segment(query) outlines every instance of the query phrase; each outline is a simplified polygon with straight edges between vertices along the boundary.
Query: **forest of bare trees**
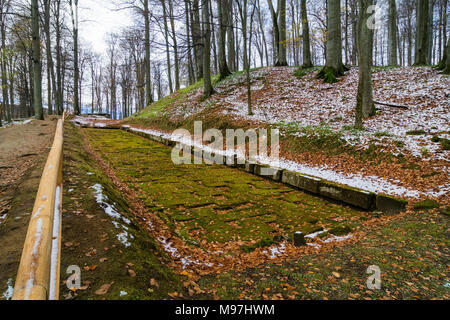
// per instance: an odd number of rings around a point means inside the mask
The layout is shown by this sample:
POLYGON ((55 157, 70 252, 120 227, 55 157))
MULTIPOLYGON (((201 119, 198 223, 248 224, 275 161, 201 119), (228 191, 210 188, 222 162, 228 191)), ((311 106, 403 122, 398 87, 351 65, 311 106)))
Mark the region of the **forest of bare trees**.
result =
POLYGON ((233 72, 244 70, 247 75, 249 95, 247 112, 252 113, 250 89, 250 69, 265 66, 324 66, 319 74, 326 82, 333 83, 352 66, 360 67, 360 92, 358 96, 356 126, 360 125, 360 117, 371 116, 373 108, 371 93, 371 66, 407 66, 433 65, 448 74, 449 70, 448 0, 212 0, 114 0, 114 10, 129 12, 134 25, 106 35, 106 52, 97 52, 94 45, 79 37, 79 25, 84 23, 79 10, 84 0, 0 0, 1 60, 1 96, 0 125, 13 119, 34 116, 41 120, 45 114, 62 114, 63 110, 79 113, 109 113, 114 120, 127 117, 173 92, 203 79, 204 96, 214 94, 214 74, 222 80, 233 72), (379 6, 378 23, 373 29, 367 26, 374 17, 373 3, 379 6))

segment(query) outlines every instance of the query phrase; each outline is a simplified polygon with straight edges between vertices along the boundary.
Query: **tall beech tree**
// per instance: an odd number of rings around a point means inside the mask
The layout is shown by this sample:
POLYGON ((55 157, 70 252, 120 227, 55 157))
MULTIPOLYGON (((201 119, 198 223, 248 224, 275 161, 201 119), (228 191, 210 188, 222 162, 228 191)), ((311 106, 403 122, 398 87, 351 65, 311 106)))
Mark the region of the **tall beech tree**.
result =
POLYGON ((437 66, 437 69, 440 70, 445 74, 450 74, 450 37, 444 50, 443 56, 441 60, 437 66))
POLYGON ((208 97, 212 95, 213 91, 212 83, 211 78, 211 38, 210 19, 209 0, 202 0, 202 18, 203 32, 204 36, 203 37, 203 71, 204 93, 204 97, 208 97))
POLYGON ((287 37, 286 14, 286 0, 280 0, 278 1, 279 13, 279 24, 278 22, 280 37, 279 35, 279 40, 278 44, 279 48, 278 53, 279 51, 278 61, 276 65, 279 66, 286 66, 288 65, 287 60, 287 37))
POLYGON ((311 54, 310 36, 309 31, 309 24, 307 11, 306 4, 306 0, 301 0, 301 13, 302 27, 303 49, 303 67, 306 68, 312 67, 311 54))
POLYGON ((416 32, 415 55, 415 60, 414 65, 424 65, 428 64, 428 54, 430 37, 428 25, 429 25, 429 0, 417 0, 416 25, 416 32))
POLYGON ((249 30, 247 29, 249 16, 248 13, 248 0, 235 0, 238 7, 238 11, 241 19, 241 24, 244 46, 243 44, 244 50, 243 54, 244 62, 244 69, 246 72, 247 94, 248 115, 253 115, 251 95, 250 67, 251 45, 251 32, 253 25, 253 20, 256 8, 256 5, 253 5, 252 12, 250 16, 250 26, 249 30), (250 38, 248 41, 248 36, 250 32, 250 38))
POLYGON ((388 61, 389 65, 394 66, 398 65, 398 57, 397 52, 398 48, 397 37, 397 15, 396 0, 389 0, 389 8, 388 29, 388 33, 389 53, 389 57, 388 61))
POLYGON ((33 71, 33 101, 35 113, 35 118, 39 120, 44 120, 44 116, 42 100, 42 70, 41 51, 41 47, 39 21, 40 16, 39 11, 38 0, 31 0, 31 12, 32 34, 32 49, 33 71))
POLYGON ((74 56, 73 60, 74 72, 74 77, 73 81, 74 85, 73 92, 73 105, 74 113, 77 115, 81 114, 81 108, 79 98, 79 80, 80 76, 79 65, 79 60, 78 37, 79 28, 78 7, 78 0, 69 0, 72 21, 73 43, 73 48, 74 56))
POLYGON ((342 59, 342 47, 341 24, 341 0, 328 0, 327 21, 327 30, 326 53, 326 63, 324 68, 319 72, 318 77, 324 79, 324 82, 329 83, 333 83, 337 82, 337 78, 344 75, 345 69, 342 59))
POLYGON ((144 0, 143 5, 144 26, 145 32, 145 86, 146 106, 150 105, 153 101, 152 91, 151 86, 151 73, 150 64, 151 66, 150 57, 150 19, 149 2, 148 0, 144 0))
POLYGON ((228 67, 226 56, 226 39, 227 23, 228 21, 226 12, 227 8, 227 1, 217 0, 218 15, 219 25, 219 35, 218 39, 219 43, 218 48, 218 60, 219 68, 220 80, 222 80, 231 74, 231 73, 228 67))
POLYGON ((286 33, 286 0, 277 0, 277 9, 275 10, 272 0, 268 0, 269 9, 271 13, 273 26, 274 44, 274 61, 275 66, 287 66, 286 41, 287 38, 286 33))
POLYGON ((7 68, 6 39, 6 14, 10 8, 10 0, 0 0, 0 31, 1 35, 0 60, 1 85, 2 87, 2 103, 0 109, 0 127, 2 124, 3 113, 5 113, 7 121, 11 121, 11 115, 10 111, 9 98, 13 99, 12 95, 8 98, 8 85, 7 72, 7 68))
POLYGON ((375 114, 375 107, 373 99, 373 93, 371 72, 373 45, 373 30, 369 28, 368 21, 371 15, 368 12, 367 8, 373 4, 373 0, 359 0, 359 7, 360 11, 359 15, 357 32, 358 42, 359 72, 359 79, 357 97, 355 127, 362 130, 363 125, 362 118, 366 118, 375 114))

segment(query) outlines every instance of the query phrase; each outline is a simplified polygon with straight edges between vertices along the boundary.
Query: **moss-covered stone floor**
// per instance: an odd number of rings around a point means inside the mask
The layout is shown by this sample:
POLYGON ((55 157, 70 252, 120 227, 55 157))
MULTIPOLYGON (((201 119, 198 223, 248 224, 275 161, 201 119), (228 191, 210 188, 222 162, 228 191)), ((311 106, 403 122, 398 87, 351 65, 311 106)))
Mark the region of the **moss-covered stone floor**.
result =
POLYGON ((90 144, 108 163, 119 179, 135 191, 150 215, 162 221, 176 239, 174 246, 181 240, 186 247, 190 247, 198 252, 199 247, 205 254, 214 252, 222 258, 229 256, 240 256, 257 251, 267 254, 267 247, 279 245, 284 242, 291 243, 294 232, 300 231, 307 234, 323 230, 319 238, 335 237, 330 232, 342 236, 342 229, 350 233, 371 217, 372 213, 359 211, 348 206, 326 200, 244 172, 221 165, 174 165, 171 159, 171 148, 120 130, 83 129, 90 144))

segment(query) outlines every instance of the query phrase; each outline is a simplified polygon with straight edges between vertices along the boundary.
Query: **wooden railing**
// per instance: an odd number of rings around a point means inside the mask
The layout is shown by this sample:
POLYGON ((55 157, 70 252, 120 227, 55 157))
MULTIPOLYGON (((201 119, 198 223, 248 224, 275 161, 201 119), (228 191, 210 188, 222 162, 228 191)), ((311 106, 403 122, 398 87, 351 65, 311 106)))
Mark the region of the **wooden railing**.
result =
POLYGON ((63 128, 65 115, 58 122, 53 144, 46 163, 41 179, 29 225, 15 284, 12 300, 59 300, 60 267, 62 200, 62 174, 63 152, 63 128))

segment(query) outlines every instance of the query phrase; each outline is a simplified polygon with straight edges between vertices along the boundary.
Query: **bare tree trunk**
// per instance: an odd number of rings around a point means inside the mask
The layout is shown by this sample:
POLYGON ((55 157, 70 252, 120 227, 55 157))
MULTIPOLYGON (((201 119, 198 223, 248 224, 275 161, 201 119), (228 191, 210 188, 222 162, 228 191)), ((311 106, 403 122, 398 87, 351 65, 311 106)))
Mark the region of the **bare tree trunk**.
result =
POLYGON ((443 56, 441 60, 437 66, 437 69, 440 70, 445 74, 450 74, 450 58, 449 60, 450 54, 450 37, 449 39, 446 46, 444 50, 443 56))
POLYGON ((213 63, 214 69, 214 74, 217 74, 218 72, 218 62, 217 53, 216 34, 215 25, 214 21, 214 17, 213 13, 212 8, 213 5, 212 0, 209 0, 210 18, 210 24, 212 40, 213 63))
POLYGON ((41 54, 40 45, 39 22, 39 13, 38 0, 31 0, 32 26, 32 47, 33 55, 32 53, 33 65, 33 101, 36 119, 40 120, 44 120, 44 116, 42 102, 42 69, 41 54))
POLYGON ((219 29, 219 44, 218 57, 220 80, 224 79, 231 74, 230 70, 229 70, 226 58, 226 32, 228 20, 225 12, 227 8, 226 7, 226 1, 217 0, 217 5, 218 9, 219 29))
POLYGON ((175 90, 179 90, 180 88, 180 82, 179 63, 178 48, 175 29, 174 17, 173 4, 173 0, 168 0, 169 6, 169 17, 171 26, 173 42, 174 52, 174 57, 175 77, 175 90))
POLYGON ((280 66, 286 66, 288 65, 287 60, 287 52, 286 48, 287 44, 286 42, 287 38, 286 31, 286 0, 278 0, 279 20, 278 26, 280 35, 279 36, 279 40, 278 44, 279 48, 279 55, 277 65, 280 66))
POLYGON ((280 58, 281 53, 280 52, 280 44, 279 46, 280 40, 280 33, 278 21, 279 11, 280 7, 278 7, 276 12, 273 6, 272 0, 268 0, 269 8, 271 14, 273 26, 274 44, 274 64, 277 65, 280 58))
POLYGON ((56 86, 55 74, 54 67, 52 51, 51 43, 50 20, 50 0, 44 0, 45 16, 45 22, 46 44, 47 64, 48 76, 49 80, 48 81, 48 113, 51 114, 53 113, 53 108, 56 86))
POLYGON ((269 61, 268 48, 264 29, 262 21, 261 13, 261 9, 260 0, 257 0, 256 5, 257 3, 257 8, 258 20, 260 32, 261 32, 264 46, 264 50, 266 62, 266 66, 268 66, 270 65, 269 61))
POLYGON ((416 33, 415 56, 415 61, 414 65, 426 65, 428 60, 428 54, 429 46, 428 48, 429 38, 428 32, 429 16, 429 0, 418 0, 417 6, 416 25, 416 33))
POLYGON ((211 38, 210 21, 209 0, 202 0, 202 15, 204 35, 203 58, 203 70, 204 92, 204 97, 209 97, 213 94, 213 89, 211 81, 211 63, 210 59, 211 53, 211 38))
POLYGON ((169 35, 167 17, 167 10, 165 0, 161 0, 161 3, 163 11, 164 32, 166 51, 166 56, 168 72, 168 75, 169 89, 171 95, 173 93, 172 72, 171 67, 171 63, 169 47, 169 35))
POLYGON ((318 76, 323 79, 327 83, 332 83, 337 82, 337 78, 343 75, 345 70, 342 60, 341 19, 341 13, 340 0, 328 0, 329 5, 328 12, 328 30, 327 34, 326 57, 326 64, 318 76))
POLYGON ((312 67, 311 54, 310 36, 309 33, 309 25, 306 6, 306 0, 301 0, 301 12, 303 39, 303 67, 306 68, 312 67))
POLYGON ((357 18, 358 14, 357 1, 355 0, 350 0, 353 2, 351 3, 352 9, 351 13, 352 19, 352 65, 356 67, 357 61, 357 18))
POLYGON ((15 74, 14 74, 16 58, 14 60, 12 54, 9 58, 9 64, 8 62, 9 68, 9 98, 10 108, 11 112, 9 113, 10 115, 8 119, 11 120, 11 113, 13 113, 16 108, 16 112, 17 114, 17 109, 16 107, 15 109, 14 89, 15 91, 14 84, 15 74))
POLYGON ((203 51, 202 36, 202 32, 200 24, 200 11, 199 0, 193 0, 192 15, 192 31, 194 46, 194 55, 196 63, 197 71, 197 80, 202 79, 203 75, 203 51))
POLYGON ((188 61, 188 73, 189 85, 192 85, 195 81, 194 71, 193 69, 192 50, 192 46, 190 34, 191 25, 190 24, 190 9, 189 0, 185 0, 185 9, 186 21, 185 19, 186 27, 186 37, 188 61))
POLYGON ((145 35, 145 59, 144 63, 145 69, 145 95, 146 99, 145 102, 146 106, 150 105, 153 101, 151 86, 151 70, 150 65, 151 67, 150 56, 150 25, 149 8, 149 4, 148 0, 144 0, 144 13, 145 35))
POLYGON ((227 4, 227 10, 224 14, 228 15, 227 16, 227 36, 228 58, 228 64, 229 68, 232 72, 236 71, 235 54, 235 43, 234 30, 233 7, 233 0, 224 0, 227 4))
MULTIPOLYGON (((8 9, 9 3, 5 3, 1 2, 0 5, 0 22, 1 42, 0 55, 1 53, 0 68, 2 84, 2 102, 0 110, 0 126, 2 125, 3 113, 4 112, 8 113, 9 106, 8 93, 7 73, 6 64, 6 12, 8 9)), ((10 117, 6 116, 7 120, 11 121, 10 117)))
POLYGON ((81 111, 79 101, 79 63, 78 58, 79 54, 78 49, 78 0, 69 0, 72 20, 73 31, 74 53, 74 62, 73 60, 74 68, 74 90, 73 94, 74 98, 74 103, 73 107, 74 109, 74 113, 77 115, 81 114, 81 111))
POLYGON ((428 24, 428 28, 427 32, 428 36, 428 41, 427 60, 427 64, 431 65, 433 62, 433 34, 434 30, 433 25, 434 2, 436 0, 429 0, 429 4, 428 19, 429 19, 428 24))
MULTIPOLYGON (((241 24, 243 40, 244 50, 243 54, 244 70, 246 71, 247 89, 248 114, 249 115, 253 115, 252 106, 251 95, 250 72, 250 65, 248 49, 247 44, 248 32, 247 28, 248 12, 248 4, 247 0, 243 0, 241 4, 239 0, 236 0, 238 7, 239 14, 241 19, 241 24)), ((253 12, 252 17, 253 19, 253 12)))
POLYGON ((61 0, 55 0, 55 16, 56 50, 56 92, 55 96, 56 100, 56 110, 58 115, 62 115, 64 107, 63 90, 63 82, 62 77, 63 79, 62 70, 62 61, 61 30, 60 18, 61 10, 61 0))
POLYGON ((395 66, 398 65, 398 60, 397 51, 398 47, 397 38, 397 17, 396 0, 389 0, 389 24, 388 28, 389 46, 389 60, 388 64, 391 66, 395 66))
POLYGON ((363 125, 362 120, 363 119, 375 114, 375 106, 373 100, 373 94, 371 72, 372 57, 373 37, 373 31, 368 28, 367 22, 370 16, 367 12, 367 8, 371 5, 373 0, 359 0, 360 12, 358 24, 358 41, 359 61, 359 80, 357 98, 356 112, 355 127, 361 129, 363 125))
POLYGON ((252 12, 250 18, 250 27, 249 31, 250 31, 248 55, 246 61, 246 67, 247 89, 248 110, 248 115, 253 115, 252 105, 251 90, 250 68, 250 64, 251 54, 252 53, 251 48, 252 40, 253 20, 255 12, 256 7, 254 3, 252 12))

